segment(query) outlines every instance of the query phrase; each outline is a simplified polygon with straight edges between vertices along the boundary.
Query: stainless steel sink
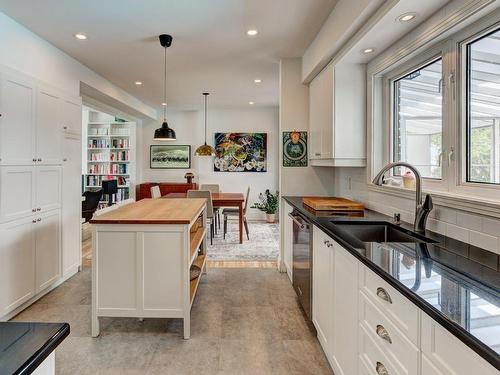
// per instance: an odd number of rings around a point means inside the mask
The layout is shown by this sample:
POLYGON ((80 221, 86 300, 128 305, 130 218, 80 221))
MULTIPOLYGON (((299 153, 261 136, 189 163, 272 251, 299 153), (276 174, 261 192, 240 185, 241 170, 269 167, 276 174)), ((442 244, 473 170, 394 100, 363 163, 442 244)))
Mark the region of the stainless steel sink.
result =
POLYGON ((371 222, 349 221, 342 221, 332 220, 331 223, 337 228, 347 233, 363 242, 389 242, 412 243, 435 243, 436 241, 388 222, 371 222))

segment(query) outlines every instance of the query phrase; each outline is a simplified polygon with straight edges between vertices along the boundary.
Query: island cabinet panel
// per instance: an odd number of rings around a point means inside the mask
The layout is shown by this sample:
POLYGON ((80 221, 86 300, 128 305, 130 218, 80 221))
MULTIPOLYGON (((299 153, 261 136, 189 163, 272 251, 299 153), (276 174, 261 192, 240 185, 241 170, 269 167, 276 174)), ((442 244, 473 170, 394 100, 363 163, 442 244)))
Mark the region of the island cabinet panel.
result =
POLYGON ((138 280, 129 276, 136 275, 139 255, 139 250, 137 246, 136 233, 131 232, 101 231, 96 239, 97 245, 96 259, 97 269, 97 278, 99 281, 97 293, 97 303, 98 309, 104 312, 106 309, 117 310, 117 309, 124 310, 121 314, 126 315, 126 310, 134 311, 138 309, 136 292, 137 288, 136 284, 138 280))
POLYGON ((172 249, 183 248, 183 233, 149 232, 143 233, 143 246, 144 302, 143 311, 167 310, 181 312, 183 305, 182 280, 184 276, 183 267, 183 254, 178 251, 172 251, 172 249))

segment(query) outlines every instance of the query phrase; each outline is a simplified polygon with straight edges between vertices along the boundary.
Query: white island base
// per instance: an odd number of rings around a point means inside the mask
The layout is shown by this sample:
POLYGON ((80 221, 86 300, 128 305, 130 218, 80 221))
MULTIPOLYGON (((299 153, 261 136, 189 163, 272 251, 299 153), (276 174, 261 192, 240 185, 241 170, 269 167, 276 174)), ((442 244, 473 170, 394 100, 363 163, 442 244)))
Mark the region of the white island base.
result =
MULTIPOLYGON (((186 203, 195 201, 199 203, 187 219, 188 223, 168 224, 143 223, 131 224, 124 220, 118 220, 126 223, 112 222, 116 215, 130 215, 135 206, 143 209, 152 203, 140 203, 148 200, 139 201, 110 213, 98 216, 93 222, 92 295, 92 336, 96 338, 100 334, 99 317, 173 318, 182 318, 184 325, 184 339, 190 338, 190 310, 201 276, 206 270, 205 262, 206 238, 206 215, 205 200, 181 199, 186 203), (190 268, 193 263, 203 270, 197 279, 190 281, 190 268), (202 216, 202 225, 193 234, 190 230, 200 215, 202 216)), ((172 199, 158 199, 154 204, 169 205, 172 199)))

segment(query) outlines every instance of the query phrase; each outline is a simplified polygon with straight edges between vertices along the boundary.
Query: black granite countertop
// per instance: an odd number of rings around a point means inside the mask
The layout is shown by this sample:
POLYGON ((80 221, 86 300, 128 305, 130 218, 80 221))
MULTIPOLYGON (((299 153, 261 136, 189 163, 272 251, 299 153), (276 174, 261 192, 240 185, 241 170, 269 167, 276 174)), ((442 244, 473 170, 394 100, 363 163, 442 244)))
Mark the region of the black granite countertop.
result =
MULTIPOLYGON (((386 221, 391 222, 392 218, 370 210, 365 210, 362 217, 356 217, 317 212, 304 205, 301 197, 283 197, 287 202, 345 248, 369 268, 380 276, 426 313, 496 368, 500 370, 500 256, 488 251, 427 230, 425 236, 431 238, 436 243, 395 243, 361 242, 334 224, 341 220, 386 221)), ((412 226, 404 222, 401 227, 412 230, 412 226)))
POLYGON ((70 326, 66 323, 42 323, 8 322, 0 322, 0 374, 4 375, 11 374, 31 374, 55 349, 68 335, 70 331, 70 326))

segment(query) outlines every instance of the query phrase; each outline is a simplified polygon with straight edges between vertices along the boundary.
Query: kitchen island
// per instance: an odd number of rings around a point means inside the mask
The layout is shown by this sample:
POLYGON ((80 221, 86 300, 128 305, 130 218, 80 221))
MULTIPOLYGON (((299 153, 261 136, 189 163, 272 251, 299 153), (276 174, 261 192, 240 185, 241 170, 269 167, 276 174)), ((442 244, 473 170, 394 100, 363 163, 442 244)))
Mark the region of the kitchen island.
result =
POLYGON ((206 199, 144 199, 93 218, 90 222, 92 227, 92 336, 96 338, 100 334, 99 317, 175 318, 182 318, 184 323, 184 339, 190 338, 190 311, 201 276, 205 272, 206 230, 206 199), (197 278, 190 280, 190 270, 193 265, 197 266, 201 271, 197 278))

